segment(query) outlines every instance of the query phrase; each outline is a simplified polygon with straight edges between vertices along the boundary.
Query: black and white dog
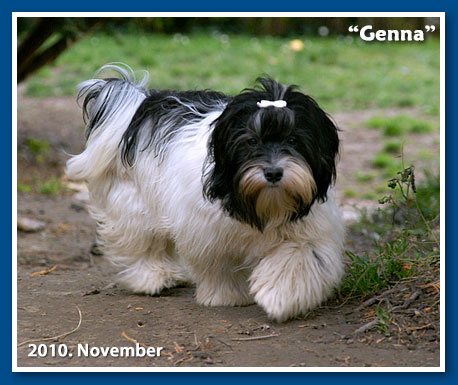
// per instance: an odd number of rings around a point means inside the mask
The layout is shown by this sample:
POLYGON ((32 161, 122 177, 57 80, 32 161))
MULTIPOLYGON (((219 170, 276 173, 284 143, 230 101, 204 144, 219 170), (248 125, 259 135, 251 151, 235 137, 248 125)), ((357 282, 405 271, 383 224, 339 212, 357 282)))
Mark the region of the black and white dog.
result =
POLYGON ((242 91, 239 95, 231 97, 212 91, 190 91, 146 90, 147 75, 138 84, 131 68, 117 64, 110 64, 101 68, 118 71, 120 78, 92 79, 80 84, 78 98, 84 98, 83 107, 86 124, 87 145, 84 152, 68 160, 66 172, 70 178, 87 182, 90 194, 90 211, 98 225, 98 231, 107 255, 120 269, 119 280, 132 290, 153 295, 180 282, 195 282, 197 302, 208 306, 260 304, 271 318, 282 321, 308 311, 325 300, 340 281, 343 271, 342 255, 344 239, 344 227, 334 202, 333 191, 339 142, 336 126, 312 98, 297 91, 295 86, 286 87, 269 78, 258 79, 259 87, 242 91))

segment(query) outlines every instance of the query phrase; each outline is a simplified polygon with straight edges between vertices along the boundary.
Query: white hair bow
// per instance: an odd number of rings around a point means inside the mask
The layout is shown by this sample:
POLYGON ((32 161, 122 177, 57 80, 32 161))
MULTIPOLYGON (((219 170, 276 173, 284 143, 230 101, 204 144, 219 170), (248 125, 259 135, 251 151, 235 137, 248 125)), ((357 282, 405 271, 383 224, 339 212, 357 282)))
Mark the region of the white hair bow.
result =
POLYGON ((266 100, 262 100, 259 102, 257 102, 257 106, 260 108, 264 108, 272 106, 277 108, 281 108, 286 107, 287 104, 286 101, 282 100, 270 101, 266 100))

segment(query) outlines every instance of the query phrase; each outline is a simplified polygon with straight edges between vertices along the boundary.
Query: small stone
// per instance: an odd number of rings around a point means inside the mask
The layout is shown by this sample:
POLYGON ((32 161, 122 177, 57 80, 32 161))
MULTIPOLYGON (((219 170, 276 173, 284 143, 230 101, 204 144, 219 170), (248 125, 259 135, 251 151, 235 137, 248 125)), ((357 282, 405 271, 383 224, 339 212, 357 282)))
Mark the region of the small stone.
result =
POLYGON ((34 219, 23 217, 17 219, 17 229, 21 231, 28 232, 37 232, 43 230, 45 227, 45 223, 42 222, 34 219))

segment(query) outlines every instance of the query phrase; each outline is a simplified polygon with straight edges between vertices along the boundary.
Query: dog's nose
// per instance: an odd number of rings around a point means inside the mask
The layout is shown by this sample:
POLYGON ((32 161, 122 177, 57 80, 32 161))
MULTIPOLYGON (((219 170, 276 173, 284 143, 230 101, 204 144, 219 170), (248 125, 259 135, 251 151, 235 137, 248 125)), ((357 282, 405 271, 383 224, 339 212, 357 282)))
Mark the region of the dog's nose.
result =
POLYGON ((264 175, 267 181, 272 182, 270 183, 275 183, 281 180, 283 175, 283 169, 280 167, 267 167, 264 171, 264 175))

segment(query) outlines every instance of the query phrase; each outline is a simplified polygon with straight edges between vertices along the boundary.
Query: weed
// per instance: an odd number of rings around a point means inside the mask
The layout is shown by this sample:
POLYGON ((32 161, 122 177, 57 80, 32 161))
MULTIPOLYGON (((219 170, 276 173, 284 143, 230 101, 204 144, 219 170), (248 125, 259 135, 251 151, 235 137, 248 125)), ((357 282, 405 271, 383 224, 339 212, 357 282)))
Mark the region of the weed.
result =
POLYGON ((426 178, 418 187, 416 184, 414 166, 409 166, 388 181, 388 188, 394 192, 379 200, 380 204, 387 205, 384 209, 380 209, 372 216, 363 213, 361 222, 355 225, 354 229, 378 234, 371 253, 367 252, 363 255, 357 255, 349 251, 345 252, 351 261, 340 288, 340 293, 350 298, 366 298, 381 289, 418 274, 422 270, 431 271, 431 266, 437 266, 439 259, 439 244, 436 236, 432 229, 438 219, 440 204, 439 192, 440 192, 439 176, 425 171, 426 178))
POLYGON ((406 252, 410 249, 406 237, 401 237, 385 244, 374 241, 375 251, 372 257, 367 251, 363 256, 359 256, 349 251, 346 252, 351 262, 341 287, 340 292, 346 295, 363 299, 384 287, 388 286, 390 283, 409 276, 413 272, 412 268, 406 269, 407 263, 410 259, 406 252))
POLYGON ((384 334, 385 336, 389 336, 390 334, 388 329, 389 319, 390 318, 389 314, 382 306, 376 305, 374 308, 375 313, 377 317, 378 321, 376 328, 378 329, 380 333, 384 334))

